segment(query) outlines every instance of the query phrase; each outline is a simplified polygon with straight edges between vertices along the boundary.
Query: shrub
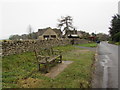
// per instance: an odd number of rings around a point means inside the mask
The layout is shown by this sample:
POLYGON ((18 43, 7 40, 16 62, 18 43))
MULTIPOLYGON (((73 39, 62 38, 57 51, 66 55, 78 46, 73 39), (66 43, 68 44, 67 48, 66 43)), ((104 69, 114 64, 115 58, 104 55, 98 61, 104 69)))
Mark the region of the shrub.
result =
POLYGON ((113 36, 113 41, 118 42, 120 42, 120 32, 119 32, 113 36))

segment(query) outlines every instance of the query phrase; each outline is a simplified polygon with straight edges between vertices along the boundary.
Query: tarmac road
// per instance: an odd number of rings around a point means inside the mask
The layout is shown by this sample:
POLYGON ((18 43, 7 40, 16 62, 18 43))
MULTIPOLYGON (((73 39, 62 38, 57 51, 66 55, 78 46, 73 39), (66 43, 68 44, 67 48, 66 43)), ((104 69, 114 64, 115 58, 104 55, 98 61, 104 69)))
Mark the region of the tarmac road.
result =
POLYGON ((92 84, 93 88, 118 88, 118 46, 110 44, 109 44, 106 42, 102 42, 98 45, 97 52, 96 67, 94 75, 93 82, 92 84))

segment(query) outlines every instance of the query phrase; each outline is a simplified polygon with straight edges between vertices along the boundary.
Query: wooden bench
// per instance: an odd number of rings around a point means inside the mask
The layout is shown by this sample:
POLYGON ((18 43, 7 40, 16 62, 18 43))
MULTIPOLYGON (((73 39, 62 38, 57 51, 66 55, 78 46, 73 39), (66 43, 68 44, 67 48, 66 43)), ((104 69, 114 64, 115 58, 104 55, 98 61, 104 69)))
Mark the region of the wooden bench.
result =
POLYGON ((45 49, 40 49, 40 50, 39 52, 36 48, 35 51, 35 55, 37 60, 38 66, 38 70, 41 71, 41 64, 43 64, 45 68, 45 71, 46 73, 49 72, 50 66, 50 64, 57 63, 62 63, 62 58, 61 51, 59 50, 53 50, 53 48, 43 48, 45 49))

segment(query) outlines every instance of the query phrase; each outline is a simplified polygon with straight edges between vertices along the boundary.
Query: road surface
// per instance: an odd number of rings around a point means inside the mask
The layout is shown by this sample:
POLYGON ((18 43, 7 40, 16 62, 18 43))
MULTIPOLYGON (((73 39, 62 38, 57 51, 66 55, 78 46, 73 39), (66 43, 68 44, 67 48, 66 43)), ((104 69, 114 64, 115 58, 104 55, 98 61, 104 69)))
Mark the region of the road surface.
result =
POLYGON ((106 42, 101 42, 98 46, 97 50, 97 54, 96 61, 97 59, 96 63, 96 67, 94 76, 93 81, 93 88, 118 88, 118 46, 110 44, 109 44, 106 42))

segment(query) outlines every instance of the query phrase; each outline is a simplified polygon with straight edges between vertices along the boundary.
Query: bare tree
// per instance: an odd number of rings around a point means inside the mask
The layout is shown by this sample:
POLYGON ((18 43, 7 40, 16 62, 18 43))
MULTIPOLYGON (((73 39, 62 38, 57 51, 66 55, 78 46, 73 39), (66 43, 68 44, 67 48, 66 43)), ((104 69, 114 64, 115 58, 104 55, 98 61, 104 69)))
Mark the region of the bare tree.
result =
POLYGON ((28 39, 32 39, 32 29, 30 24, 29 23, 28 30, 28 39))

